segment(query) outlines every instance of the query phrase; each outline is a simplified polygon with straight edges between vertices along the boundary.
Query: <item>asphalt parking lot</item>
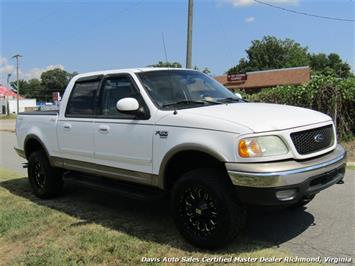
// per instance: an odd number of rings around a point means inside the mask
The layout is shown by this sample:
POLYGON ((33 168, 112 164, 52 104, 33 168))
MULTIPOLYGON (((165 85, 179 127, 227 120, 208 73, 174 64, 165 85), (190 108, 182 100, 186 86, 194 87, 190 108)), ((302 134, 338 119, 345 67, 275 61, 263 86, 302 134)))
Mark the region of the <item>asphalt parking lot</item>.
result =
MULTIPOLYGON (((293 256, 312 257, 352 257, 354 264, 355 253, 355 171, 347 169, 344 185, 335 185, 325 191, 321 192, 307 207, 294 210, 272 211, 255 211, 251 213, 249 223, 245 233, 247 237, 258 240, 267 242, 274 247, 288 250, 293 256)), ((17 156, 13 149, 16 139, 14 133, 8 132, 0 132, 0 146, 1 150, 0 159, 0 167, 26 174, 26 170, 22 168, 23 159, 17 156)))

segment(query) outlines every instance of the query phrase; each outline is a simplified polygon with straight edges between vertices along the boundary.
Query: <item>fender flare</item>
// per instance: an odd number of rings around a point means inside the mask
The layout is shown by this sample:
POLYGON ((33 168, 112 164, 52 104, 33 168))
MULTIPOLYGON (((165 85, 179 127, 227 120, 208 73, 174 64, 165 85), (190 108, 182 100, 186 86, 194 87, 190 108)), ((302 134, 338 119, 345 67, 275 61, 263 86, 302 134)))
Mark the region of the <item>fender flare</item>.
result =
POLYGON ((204 153, 209 155, 210 156, 223 163, 228 161, 227 157, 222 154, 218 153, 210 148, 200 144, 192 143, 183 143, 185 144, 180 144, 176 146, 175 146, 168 151, 163 158, 160 165, 158 177, 158 186, 163 189, 165 188, 165 177, 166 167, 169 161, 177 154, 181 152, 188 151, 195 151, 204 153))
POLYGON ((48 151, 46 147, 42 141, 38 136, 33 134, 30 134, 26 136, 24 143, 24 151, 27 159, 27 155, 26 148, 27 144, 29 141, 34 139, 35 140, 39 142, 45 152, 48 159, 50 158, 49 152, 48 151))

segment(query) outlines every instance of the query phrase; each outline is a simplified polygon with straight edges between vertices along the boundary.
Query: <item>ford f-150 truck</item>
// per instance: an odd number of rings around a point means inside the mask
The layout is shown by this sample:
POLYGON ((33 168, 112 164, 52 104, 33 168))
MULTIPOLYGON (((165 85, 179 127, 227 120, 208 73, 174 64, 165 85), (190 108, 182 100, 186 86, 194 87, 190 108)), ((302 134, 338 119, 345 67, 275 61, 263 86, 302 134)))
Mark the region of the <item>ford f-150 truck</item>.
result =
POLYGON ((335 127, 330 117, 322 113, 302 108, 283 105, 245 102, 213 79, 201 72, 185 69, 139 68, 96 72, 77 75, 70 81, 61 101, 59 111, 23 113, 18 115, 16 125, 17 144, 15 148, 18 154, 27 159, 28 175, 34 194, 41 198, 48 198, 58 195, 66 176, 84 182, 122 191, 134 195, 157 195, 161 192, 170 198, 172 216, 178 229, 185 239, 201 247, 212 248, 222 246, 235 238, 245 223, 248 206, 255 205, 291 207, 305 205, 320 191, 342 181, 345 170, 346 151, 337 143, 335 127))

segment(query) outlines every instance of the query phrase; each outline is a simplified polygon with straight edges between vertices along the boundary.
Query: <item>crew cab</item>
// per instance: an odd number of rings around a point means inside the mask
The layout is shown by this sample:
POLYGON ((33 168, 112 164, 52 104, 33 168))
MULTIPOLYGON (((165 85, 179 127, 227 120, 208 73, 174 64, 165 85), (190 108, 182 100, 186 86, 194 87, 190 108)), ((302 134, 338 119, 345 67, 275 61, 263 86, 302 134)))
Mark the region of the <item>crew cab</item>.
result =
POLYGON ((71 176, 85 182, 136 195, 164 194, 171 204, 171 211, 176 225, 183 237, 197 246, 211 248, 222 246, 234 239, 245 225, 248 206, 255 205, 293 207, 305 205, 319 192, 334 184, 342 182, 345 170, 346 152, 337 142, 335 126, 329 116, 312 110, 292 106, 246 102, 210 77, 197 71, 185 69, 139 68, 96 72, 77 75, 69 82, 60 105, 59 111, 22 113, 18 115, 16 123, 17 153, 28 160, 28 177, 34 193, 41 198, 50 198, 59 194, 65 177, 71 176))

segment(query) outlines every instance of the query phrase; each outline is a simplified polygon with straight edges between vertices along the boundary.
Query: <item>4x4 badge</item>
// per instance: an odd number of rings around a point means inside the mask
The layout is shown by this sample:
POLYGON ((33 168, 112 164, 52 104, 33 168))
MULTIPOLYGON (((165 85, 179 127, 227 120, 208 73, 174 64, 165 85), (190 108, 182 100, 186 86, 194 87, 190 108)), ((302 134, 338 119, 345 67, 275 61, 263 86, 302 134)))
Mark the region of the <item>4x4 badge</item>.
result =
POLYGON ((156 130, 155 135, 159 135, 161 139, 162 138, 167 138, 168 136, 168 131, 157 131, 156 130))

